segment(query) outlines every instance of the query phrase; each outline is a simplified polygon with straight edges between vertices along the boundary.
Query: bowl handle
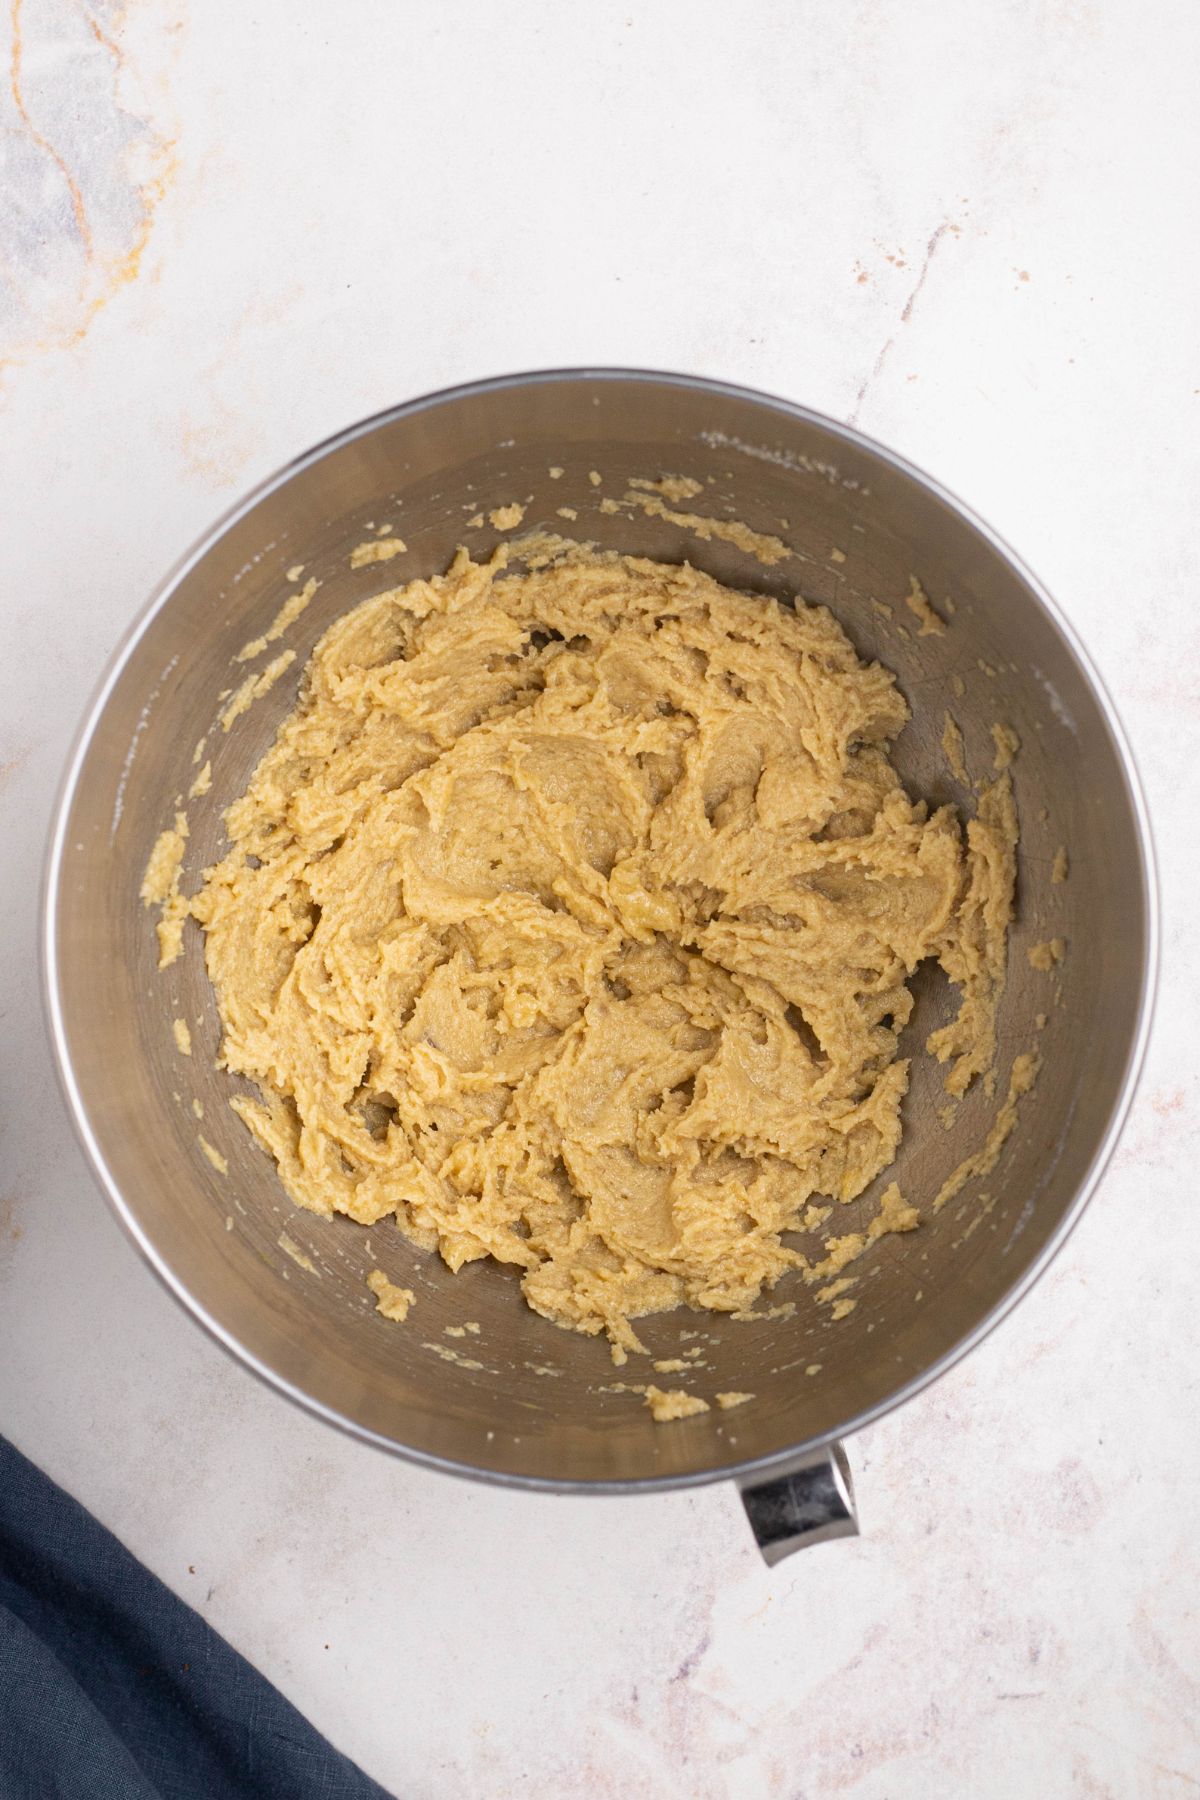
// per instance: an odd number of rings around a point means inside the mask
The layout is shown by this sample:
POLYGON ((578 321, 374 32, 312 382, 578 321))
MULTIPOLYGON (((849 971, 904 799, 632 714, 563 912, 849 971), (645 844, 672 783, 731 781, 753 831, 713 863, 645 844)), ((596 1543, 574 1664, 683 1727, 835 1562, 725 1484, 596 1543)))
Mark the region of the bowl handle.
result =
POLYGON ((837 1441, 810 1454, 785 1474, 761 1480, 750 1478, 738 1482, 741 1498, 763 1558, 771 1566, 796 1550, 835 1538, 859 1535, 850 1470, 843 1445, 837 1441))

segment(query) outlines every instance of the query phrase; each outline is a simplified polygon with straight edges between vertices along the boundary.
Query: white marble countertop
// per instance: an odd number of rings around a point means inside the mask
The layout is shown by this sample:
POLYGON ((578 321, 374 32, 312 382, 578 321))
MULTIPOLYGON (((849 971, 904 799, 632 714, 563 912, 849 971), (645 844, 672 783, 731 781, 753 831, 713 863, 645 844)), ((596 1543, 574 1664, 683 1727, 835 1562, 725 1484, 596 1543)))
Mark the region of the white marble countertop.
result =
POLYGON ((1200 461, 1194 82, 1200 19, 1188 0, 1021 0, 692 3, 338 4, 24 0, 0 28, 13 83, 0 97, 0 540, 3 1090, 0 1172, 0 1425, 399 1797, 898 1800, 1183 1796, 1200 1789, 1198 1309, 1195 881, 1200 721, 1196 506, 1200 461), (1014 1316, 936 1388, 851 1443, 866 1536, 763 1568, 730 1487, 632 1501, 561 1499, 494 1491, 425 1473, 342 1438, 258 1386, 179 1311, 138 1260, 91 1183, 60 1107, 43 1038, 34 948, 39 868, 50 801, 74 724, 111 647, 167 565, 248 484, 328 431, 403 397, 479 374, 583 362, 682 368, 763 387, 856 422, 942 477, 1022 550, 1087 639, 1132 733, 1155 815, 1165 899, 1165 973, 1150 1064, 1117 1160, 1067 1249, 1014 1316))

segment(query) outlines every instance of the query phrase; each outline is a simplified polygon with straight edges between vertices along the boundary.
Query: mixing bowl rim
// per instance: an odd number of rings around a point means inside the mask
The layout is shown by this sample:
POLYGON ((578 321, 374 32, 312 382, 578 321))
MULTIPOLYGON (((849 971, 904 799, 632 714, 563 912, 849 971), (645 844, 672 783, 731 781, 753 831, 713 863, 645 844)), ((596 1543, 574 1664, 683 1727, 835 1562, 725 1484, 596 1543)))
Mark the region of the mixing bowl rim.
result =
POLYGON ((90 1170, 127 1235, 167 1290, 219 1345, 271 1388, 319 1418, 359 1439, 425 1468, 499 1485, 543 1492, 612 1494, 674 1491, 732 1478, 746 1484, 783 1473, 810 1454, 877 1421, 925 1390, 966 1356, 1011 1312, 1056 1257, 1095 1192, 1124 1127, 1144 1063, 1157 989, 1159 957, 1159 894, 1153 838, 1143 787, 1130 744, 1111 696, 1081 640, 1048 591, 1000 535, 956 495, 917 465, 856 429, 808 407, 752 388, 684 373, 617 367, 576 367, 495 376, 440 389, 381 411, 331 435, 261 480, 217 519, 159 582, 112 651, 76 731, 52 811, 42 884, 40 915, 41 985, 53 1059, 64 1100, 90 1170), (919 1373, 836 1427, 770 1455, 683 1474, 649 1475, 620 1480, 561 1479, 490 1469, 423 1451, 361 1424, 311 1395, 263 1362, 201 1304, 145 1231, 105 1161, 75 1076, 67 1038, 56 937, 69 816, 88 754, 107 704, 135 648, 186 577, 242 518, 299 474, 360 437, 451 402, 540 384, 632 382, 657 384, 739 401, 814 427, 835 441, 874 457, 923 489, 966 522, 1018 577, 1061 636, 1097 701, 1118 754, 1137 826, 1145 917, 1144 955, 1135 1029, 1119 1092, 1083 1179, 1054 1229, 1031 1263, 970 1330, 919 1373))

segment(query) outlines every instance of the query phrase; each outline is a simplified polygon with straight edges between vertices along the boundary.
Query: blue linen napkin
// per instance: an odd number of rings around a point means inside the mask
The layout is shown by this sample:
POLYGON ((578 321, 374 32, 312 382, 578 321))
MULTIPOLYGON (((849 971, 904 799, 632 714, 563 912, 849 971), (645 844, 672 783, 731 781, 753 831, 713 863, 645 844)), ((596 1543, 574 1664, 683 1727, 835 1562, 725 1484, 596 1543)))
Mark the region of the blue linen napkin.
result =
POLYGON ((0 1800, 388 1800, 385 1792, 331 1745, 258 1673, 80 1506, 0 1437, 0 1800))

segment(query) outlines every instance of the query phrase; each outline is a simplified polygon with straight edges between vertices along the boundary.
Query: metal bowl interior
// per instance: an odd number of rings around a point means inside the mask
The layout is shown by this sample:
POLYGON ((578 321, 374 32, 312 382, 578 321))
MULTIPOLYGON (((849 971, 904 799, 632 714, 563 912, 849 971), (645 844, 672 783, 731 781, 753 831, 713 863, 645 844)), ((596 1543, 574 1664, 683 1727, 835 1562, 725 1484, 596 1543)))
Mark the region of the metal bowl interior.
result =
MULTIPOLYGON (((814 415, 742 391, 680 378, 596 371, 485 383, 405 406, 340 436, 269 482, 217 527, 163 586, 115 658, 77 743, 52 837, 46 900, 46 972, 51 1028, 70 1106, 102 1185, 151 1263, 195 1315, 259 1374, 330 1420, 420 1460, 502 1480, 557 1486, 665 1486, 773 1465, 892 1406, 960 1355, 1029 1283, 1078 1212, 1122 1120, 1144 1039, 1154 959, 1154 901, 1142 804, 1114 716, 1069 631, 1007 549, 933 484, 878 447, 814 415), (702 1391, 747 1390, 754 1402, 662 1427, 618 1382, 648 1375, 612 1369, 605 1343, 560 1331, 525 1307, 512 1272, 477 1263, 454 1276, 385 1223, 370 1230, 296 1210, 227 1103, 234 1084, 214 1067, 219 1033, 198 930, 189 923, 183 959, 159 974, 154 932, 137 894, 152 844, 194 778, 193 747, 206 736, 212 791, 190 804, 185 889, 222 850, 222 816, 293 703, 307 653, 332 618, 372 592, 444 566, 460 542, 485 551, 497 534, 467 520, 518 499, 526 522, 665 560, 690 559, 723 581, 758 593, 828 605, 862 653, 895 669, 914 713, 896 752, 905 778, 931 800, 971 807, 939 744, 947 709, 960 721, 973 774, 991 769, 993 722, 1010 723, 1022 741, 1014 772, 1021 823, 1018 912, 1001 1023, 1000 1097, 1014 1056, 1039 1043, 1046 1065, 996 1170, 907 1236, 885 1239, 857 1267, 856 1310, 836 1323, 796 1279, 772 1296, 796 1311, 746 1322, 686 1311, 644 1321, 644 1337, 659 1359, 702 1346, 702 1391), (220 693, 234 684, 233 654, 275 616, 288 569, 301 562, 322 586, 289 637, 298 661, 228 734, 213 728, 220 693), (793 554, 774 566, 666 519, 600 509, 632 477, 669 472, 704 482, 698 510, 783 537, 793 554), (407 1324, 377 1316, 364 1277, 377 1264, 418 1294, 407 1324), (348 569, 348 550, 386 520, 409 548, 385 568, 348 569), (902 601, 913 572, 951 620, 945 635, 920 636, 902 601), (1031 969, 1027 950, 1054 935, 1070 946, 1057 977, 1031 969), (171 1033, 174 1019, 189 1021, 193 1054, 180 1056, 171 1033), (1068 882, 1051 883, 1051 862, 1060 844, 1071 858, 1068 882), (201 1131, 229 1163, 220 1175, 200 1151, 201 1131), (482 1329, 465 1341, 445 1331, 467 1319, 482 1329)), ((937 1121, 942 1079, 918 1046, 954 1003, 945 982, 920 971, 904 1143, 892 1174, 919 1206, 984 1135, 999 1102, 972 1094, 949 1131, 937 1121)), ((876 1209, 875 1189, 838 1216, 838 1231, 854 1229, 876 1209)))

